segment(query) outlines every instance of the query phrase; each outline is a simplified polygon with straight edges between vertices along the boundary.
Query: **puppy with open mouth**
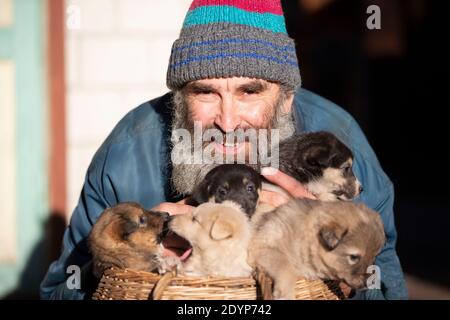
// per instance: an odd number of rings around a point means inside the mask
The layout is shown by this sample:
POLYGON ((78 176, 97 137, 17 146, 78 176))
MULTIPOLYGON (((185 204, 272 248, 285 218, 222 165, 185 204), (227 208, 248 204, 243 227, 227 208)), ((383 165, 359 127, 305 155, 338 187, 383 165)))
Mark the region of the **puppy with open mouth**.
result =
POLYGON ((274 281, 273 294, 274 299, 295 299, 295 281, 300 277, 313 280, 317 279, 342 280, 351 287, 357 289, 365 286, 368 266, 372 264, 385 242, 385 235, 382 221, 379 215, 364 205, 347 202, 326 202, 311 200, 294 199, 273 211, 254 215, 252 222, 255 232, 249 247, 249 262, 252 267, 268 274, 274 281))
POLYGON ((149 272, 156 271, 163 273, 174 266, 178 262, 172 257, 164 257, 164 247, 162 242, 169 230, 168 228, 169 214, 162 212, 155 212, 146 210, 136 203, 130 202, 125 202, 105 210, 94 225, 88 237, 88 243, 93 259, 93 274, 100 279, 105 269, 112 267, 123 268, 130 268, 149 272))
POLYGON ((178 272, 192 276, 212 276, 235 277, 249 277, 253 271, 247 262, 247 252, 248 246, 251 236, 251 228, 250 221, 246 215, 242 212, 240 207, 233 202, 229 201, 225 201, 222 203, 206 203, 202 204, 196 208, 190 213, 181 215, 172 216, 169 226, 170 230, 187 240, 192 245, 192 252, 190 256, 182 265, 178 272))
MULTIPOLYGON (((353 160, 353 155, 350 149, 335 136, 328 132, 323 131, 309 133, 295 134, 279 143, 279 169, 283 172, 299 181, 303 186, 319 200, 326 201, 335 201, 339 200, 348 201, 352 200, 358 196, 363 190, 361 184, 355 176, 352 170, 353 160)), ((285 194, 285 192, 276 186, 263 182, 263 189, 275 191, 285 194)))

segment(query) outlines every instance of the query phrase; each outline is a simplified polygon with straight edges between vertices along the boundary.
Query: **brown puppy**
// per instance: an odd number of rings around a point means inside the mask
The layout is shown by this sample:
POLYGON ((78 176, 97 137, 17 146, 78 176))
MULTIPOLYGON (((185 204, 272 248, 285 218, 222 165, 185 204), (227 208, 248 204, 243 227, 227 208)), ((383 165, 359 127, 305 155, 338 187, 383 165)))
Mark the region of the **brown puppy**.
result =
POLYGON ((342 280, 353 288, 361 288, 365 286, 367 267, 372 264, 385 242, 384 228, 381 219, 378 214, 362 204, 355 204, 348 202, 324 202, 309 200, 295 199, 271 212, 262 213, 254 216, 252 220, 255 230, 249 249, 249 264, 258 269, 267 272, 274 282, 273 297, 277 299, 295 299, 294 289, 297 278, 342 280))
POLYGON ((146 271, 153 271, 158 268, 161 273, 168 267, 166 262, 162 257, 163 247, 161 243, 162 239, 167 231, 167 222, 170 216, 166 213, 148 211, 144 209, 137 203, 128 202, 119 204, 111 208, 105 210, 94 225, 90 233, 88 240, 89 247, 93 257, 93 272, 96 277, 101 277, 105 269, 112 267, 125 268, 129 268, 146 271))
POLYGON ((246 277, 251 275, 252 271, 251 267, 247 264, 247 254, 248 246, 251 236, 251 226, 248 218, 238 205, 231 201, 226 201, 220 204, 214 203, 205 203, 197 207, 192 213, 174 216, 169 224, 170 230, 176 233, 189 241, 192 247, 192 254, 183 265, 181 273, 194 276, 204 276, 211 275, 229 277, 246 277))

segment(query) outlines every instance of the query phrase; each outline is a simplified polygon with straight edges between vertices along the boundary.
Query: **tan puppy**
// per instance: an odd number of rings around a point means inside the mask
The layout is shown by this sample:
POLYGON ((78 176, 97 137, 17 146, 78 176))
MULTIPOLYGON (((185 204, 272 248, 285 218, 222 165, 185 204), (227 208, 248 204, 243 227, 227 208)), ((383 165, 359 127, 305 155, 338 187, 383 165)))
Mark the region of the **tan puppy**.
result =
POLYGON ((257 214, 251 219, 255 229, 254 235, 249 248, 249 263, 254 267, 267 272, 274 282, 273 297, 277 299, 295 299, 294 292, 296 280, 301 277, 308 279, 319 279, 342 280, 353 288, 362 288, 367 278, 367 267, 372 264, 385 242, 384 228, 381 219, 378 214, 362 204, 355 204, 348 202, 324 202, 309 200, 295 199, 271 212, 257 214))
POLYGON ((145 210, 138 203, 121 203, 114 207, 106 209, 101 215, 91 230, 88 240, 89 247, 93 257, 93 272, 96 277, 100 277, 105 269, 112 267, 125 268, 129 268, 146 271, 153 271, 158 268, 163 273, 167 267, 166 262, 162 257, 163 249, 161 242, 164 235, 168 230, 166 224, 169 218, 168 213, 154 212, 145 210))
POLYGON ((251 236, 251 227, 249 219, 236 203, 228 201, 219 204, 215 203, 205 203, 199 206, 189 214, 180 215, 174 216, 169 225, 169 229, 189 241, 192 247, 192 254, 184 264, 181 273, 194 276, 204 276, 208 275, 230 277, 246 277, 251 275, 252 271, 251 267, 247 263, 247 254, 248 246, 251 236))

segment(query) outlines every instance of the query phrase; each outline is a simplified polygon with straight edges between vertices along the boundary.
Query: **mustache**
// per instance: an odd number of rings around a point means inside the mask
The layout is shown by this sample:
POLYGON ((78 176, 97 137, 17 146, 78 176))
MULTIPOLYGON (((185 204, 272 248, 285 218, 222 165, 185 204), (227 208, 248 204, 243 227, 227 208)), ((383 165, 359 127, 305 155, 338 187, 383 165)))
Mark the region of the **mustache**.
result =
POLYGON ((207 138, 205 138, 206 142, 228 143, 233 143, 238 142, 236 143, 250 142, 253 136, 258 136, 260 131, 260 130, 264 130, 264 133, 267 133, 268 129, 264 128, 257 128, 237 129, 233 131, 225 133, 224 132, 213 127, 205 128, 202 132, 202 134, 211 133, 210 129, 215 133, 211 135, 207 138))
POLYGON ((219 127, 214 124, 208 125, 204 125, 197 121, 197 128, 195 124, 191 124, 192 120, 185 119, 184 121, 177 126, 173 128, 174 130, 181 129, 187 130, 190 134, 192 146, 194 144, 194 140, 199 137, 199 132, 201 135, 203 149, 212 142, 220 144, 231 143, 253 143, 261 134, 268 137, 271 141, 270 133, 273 128, 268 128, 264 126, 254 127, 248 126, 238 126, 233 131, 225 132, 219 127))
MULTIPOLYGON (((207 130, 216 130, 221 133, 225 138, 226 135, 230 135, 238 131, 256 130, 257 131, 265 129, 266 130, 274 129, 274 127, 270 125, 261 125, 257 126, 243 125, 239 125, 232 131, 225 132, 222 128, 215 124, 211 124, 207 125, 202 124, 201 127, 203 132, 207 130)), ((193 133, 195 129, 195 123, 192 117, 190 116, 189 116, 181 122, 185 125, 183 126, 177 126, 177 128, 187 129, 190 133, 193 133)), ((201 121, 196 121, 199 122, 201 121)))

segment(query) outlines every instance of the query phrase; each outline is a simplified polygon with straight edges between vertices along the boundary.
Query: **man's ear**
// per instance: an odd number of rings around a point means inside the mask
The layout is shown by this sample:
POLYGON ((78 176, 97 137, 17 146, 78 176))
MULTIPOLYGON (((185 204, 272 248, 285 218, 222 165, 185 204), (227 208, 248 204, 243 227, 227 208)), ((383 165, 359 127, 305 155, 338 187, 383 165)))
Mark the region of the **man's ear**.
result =
POLYGON ((289 113, 292 109, 293 105, 294 95, 293 93, 290 93, 284 102, 283 106, 282 107, 282 111, 285 113, 289 113))
POLYGON ((347 229, 335 222, 330 222, 322 227, 319 232, 319 238, 320 242, 326 249, 331 251, 336 248, 348 232, 348 229, 347 229))
POLYGON ((210 235, 213 240, 223 240, 228 238, 232 236, 233 232, 233 227, 230 222, 227 221, 219 217, 219 218, 215 220, 211 227, 210 231, 210 235))
POLYGON ((306 163, 311 166, 316 167, 325 168, 330 166, 332 159, 332 154, 331 154, 329 149, 326 147, 322 145, 313 145, 309 147, 309 148, 303 155, 303 157, 306 163))

